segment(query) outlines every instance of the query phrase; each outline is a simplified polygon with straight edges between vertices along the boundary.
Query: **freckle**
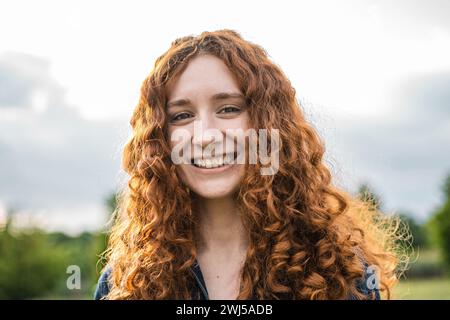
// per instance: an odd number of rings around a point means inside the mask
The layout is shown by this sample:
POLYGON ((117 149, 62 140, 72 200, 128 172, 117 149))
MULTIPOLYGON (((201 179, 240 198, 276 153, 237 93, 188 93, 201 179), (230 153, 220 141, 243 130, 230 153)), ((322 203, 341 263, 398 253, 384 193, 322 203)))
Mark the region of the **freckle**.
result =
POLYGON ((219 275, 217 275, 217 278, 219 278, 219 275))

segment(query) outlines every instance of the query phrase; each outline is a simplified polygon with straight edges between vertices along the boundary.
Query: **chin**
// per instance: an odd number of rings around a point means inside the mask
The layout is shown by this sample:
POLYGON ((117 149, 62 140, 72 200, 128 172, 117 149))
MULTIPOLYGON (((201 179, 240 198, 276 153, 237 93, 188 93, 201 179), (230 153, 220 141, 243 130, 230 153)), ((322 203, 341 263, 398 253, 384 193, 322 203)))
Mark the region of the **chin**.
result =
POLYGON ((216 199, 228 197, 233 196, 237 190, 239 186, 238 184, 234 185, 229 185, 225 188, 222 186, 189 186, 190 189, 197 195, 203 198, 208 199, 216 199))
POLYGON ((193 192, 199 196, 206 199, 214 199, 232 196, 239 190, 241 180, 244 173, 244 166, 239 165, 235 166, 230 170, 221 173, 213 174, 206 174, 192 168, 191 165, 182 165, 179 172, 181 179, 186 186, 193 192))

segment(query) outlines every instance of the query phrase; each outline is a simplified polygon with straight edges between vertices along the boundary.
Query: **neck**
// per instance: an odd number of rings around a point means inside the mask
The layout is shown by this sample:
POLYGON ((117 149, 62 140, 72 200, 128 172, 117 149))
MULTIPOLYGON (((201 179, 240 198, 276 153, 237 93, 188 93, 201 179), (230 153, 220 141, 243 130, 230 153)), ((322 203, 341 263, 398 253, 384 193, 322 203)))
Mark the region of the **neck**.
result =
POLYGON ((234 198, 230 196, 221 198, 209 199, 197 197, 196 202, 196 210, 199 220, 199 234, 198 252, 206 252, 217 251, 233 253, 233 252, 246 250, 248 243, 246 232, 243 226, 240 213, 237 207, 234 198))

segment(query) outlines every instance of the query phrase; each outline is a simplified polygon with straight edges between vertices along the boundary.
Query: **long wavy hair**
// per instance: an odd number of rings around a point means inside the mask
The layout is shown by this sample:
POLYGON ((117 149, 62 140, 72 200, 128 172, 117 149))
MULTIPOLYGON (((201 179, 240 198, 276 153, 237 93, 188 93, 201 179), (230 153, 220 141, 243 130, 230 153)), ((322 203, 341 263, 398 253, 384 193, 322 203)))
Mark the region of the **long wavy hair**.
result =
POLYGON ((176 39, 165 53, 156 60, 154 67, 142 84, 140 98, 131 118, 132 135, 124 147, 122 165, 129 177, 128 184, 120 194, 105 255, 108 267, 112 268, 112 286, 107 299, 191 299, 193 279, 190 270, 196 259, 196 233, 198 220, 193 211, 193 194, 180 180, 170 156, 171 150, 167 136, 166 93, 167 83, 181 73, 193 57, 204 54, 214 55, 222 60, 235 76, 246 99, 252 129, 278 129, 280 138, 279 169, 275 175, 260 175, 260 164, 247 166, 236 199, 250 241, 241 275, 239 299, 344 299, 350 296, 362 299, 371 298, 358 291, 358 279, 362 279, 367 266, 376 266, 382 296, 389 298, 391 289, 398 279, 399 267, 404 260, 399 249, 398 223, 382 213, 368 203, 350 195, 332 184, 332 177, 323 159, 325 149, 324 144, 314 129, 305 119, 291 83, 278 66, 271 61, 263 48, 245 40, 236 31, 220 30, 176 39))

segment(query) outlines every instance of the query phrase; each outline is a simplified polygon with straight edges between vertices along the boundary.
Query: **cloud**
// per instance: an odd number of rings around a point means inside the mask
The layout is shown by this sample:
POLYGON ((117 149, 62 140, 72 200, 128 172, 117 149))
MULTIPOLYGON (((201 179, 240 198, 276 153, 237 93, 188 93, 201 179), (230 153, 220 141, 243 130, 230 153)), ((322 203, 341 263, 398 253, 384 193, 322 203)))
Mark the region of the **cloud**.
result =
POLYGON ((410 79, 400 84, 391 98, 388 112, 378 117, 369 117, 341 114, 332 119, 319 118, 317 122, 328 145, 328 159, 335 168, 340 182, 349 189, 355 191, 360 183, 368 181, 382 197, 388 210, 406 210, 420 219, 425 219, 442 201, 440 187, 445 176, 450 173, 450 101, 450 72, 425 75, 410 79))
POLYGON ((0 55, 0 107, 27 107, 31 106, 33 93, 42 88, 49 90, 52 86, 47 76, 47 72, 49 65, 48 61, 41 58, 22 53, 16 53, 8 52, 0 55))
POLYGON ((437 73, 423 75, 410 80, 403 85, 399 90, 400 98, 404 96, 405 102, 404 107, 408 106, 410 110, 418 115, 423 116, 427 119, 435 121, 439 123, 448 121, 450 117, 450 71, 437 73))
POLYGON ((385 16, 387 22, 389 20, 393 23, 403 22, 403 20, 419 28, 434 26, 441 27, 450 30, 450 21, 447 14, 450 12, 450 2, 446 0, 431 0, 427 1, 417 0, 399 0, 395 1, 383 0, 382 1, 376 0, 368 0, 374 6, 379 6, 382 15, 385 16))
POLYGON ((66 104, 64 91, 49 74, 49 63, 43 59, 19 53, 10 53, 6 56, 0 56, 0 66, 1 76, 1 84, 7 89, 0 96, 0 160, 0 200, 8 207, 18 208, 22 210, 51 211, 59 210, 61 215, 74 213, 74 208, 79 208, 78 227, 83 214, 88 222, 94 219, 85 215, 93 213, 92 207, 101 207, 105 197, 117 187, 120 182, 120 158, 121 146, 125 141, 127 133, 127 120, 89 121, 80 116, 76 109, 66 104), (38 89, 46 98, 44 102, 45 107, 38 111, 31 107, 33 94, 38 89), (83 208, 90 208, 83 213, 83 208))

